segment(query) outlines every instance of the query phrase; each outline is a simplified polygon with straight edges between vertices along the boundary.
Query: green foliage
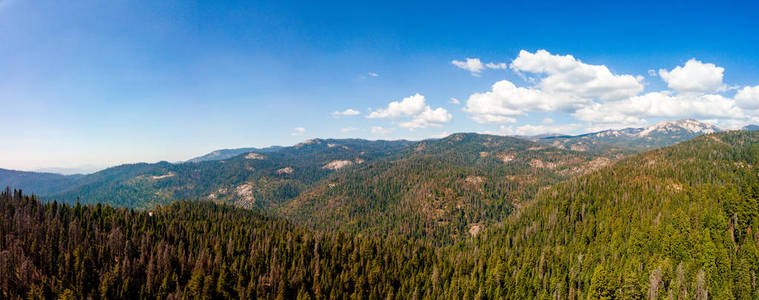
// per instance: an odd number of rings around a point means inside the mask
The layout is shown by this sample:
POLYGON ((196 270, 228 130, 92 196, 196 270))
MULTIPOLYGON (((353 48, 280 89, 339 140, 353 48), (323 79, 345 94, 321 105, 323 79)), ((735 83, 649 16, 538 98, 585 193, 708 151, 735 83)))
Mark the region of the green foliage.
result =
POLYGON ((470 230, 498 223, 511 214, 514 206, 533 198, 540 189, 575 175, 588 172, 610 161, 609 159, 583 153, 558 149, 517 138, 475 134, 455 134, 445 138, 419 142, 394 155, 339 172, 303 192, 296 198, 278 207, 276 213, 312 228, 378 236, 401 236, 447 244, 470 236, 470 230))
POLYGON ((39 202, 35 197, 8 190, 0 195, 0 272, 0 298, 7 299, 49 295, 64 298, 123 299, 146 298, 185 298, 218 299, 243 298, 322 299, 329 295, 341 298, 377 298, 388 293, 403 295, 428 288, 427 278, 433 268, 428 263, 436 260, 434 251, 429 247, 399 239, 382 240, 353 237, 343 234, 318 234, 256 212, 207 202, 181 201, 147 212, 97 205, 74 205, 39 202))
POLYGON ((266 209, 293 198, 306 188, 335 173, 322 167, 333 160, 370 161, 396 153, 410 143, 406 141, 370 141, 350 139, 338 140, 327 140, 315 139, 290 147, 262 149, 257 157, 249 158, 247 153, 221 160, 205 160, 175 164, 164 162, 151 164, 143 163, 122 165, 70 180, 64 185, 52 190, 40 184, 24 190, 35 192, 44 188, 41 199, 49 201, 55 200, 68 203, 107 203, 114 206, 141 209, 148 209, 182 199, 202 199, 231 204, 246 208, 261 208, 266 209), (239 188, 246 185, 250 187, 248 193, 239 188), (280 171, 291 167, 292 173, 280 171))
POLYGON ((77 182, 83 175, 71 175, 67 176, 58 174, 48 173, 29 172, 0 169, 0 187, 4 187, 9 186, 17 189, 34 191, 35 193, 44 194, 54 193, 67 188, 77 182))
MULTIPOLYGON (((398 141, 330 140, 315 139, 293 146, 258 151, 250 158, 246 152, 228 159, 175 164, 167 163, 123 165, 82 177, 61 191, 42 195, 42 200, 55 200, 68 203, 106 203, 111 205, 145 210, 180 199, 198 199, 257 209, 288 218, 313 229, 371 235, 376 237, 401 236, 447 244, 469 237, 470 233, 501 221, 512 212, 514 205, 532 199, 540 189, 575 175, 587 172, 611 160, 596 155, 558 149, 517 138, 468 133, 451 135, 447 138, 417 142, 398 141), (353 164, 336 170, 324 167, 333 161, 347 161, 353 164)), ((236 153, 227 151, 218 155, 222 157, 236 153)))
MULTIPOLYGON (((497 258, 508 262, 504 281, 514 283, 505 292, 505 298, 618 298, 624 299, 657 298, 696 298, 706 295, 717 299, 736 298, 755 298, 758 290, 754 280, 759 262, 756 255, 758 221, 755 189, 759 187, 756 165, 759 133, 731 132, 704 136, 688 142, 625 159, 615 165, 584 176, 575 177, 538 194, 535 200, 501 225, 488 229, 478 241, 467 244, 470 250, 478 252, 468 264, 477 264, 477 258, 497 258)), ((478 286, 487 287, 487 281, 481 281, 478 286)), ((457 255, 452 250, 445 257, 457 255)))

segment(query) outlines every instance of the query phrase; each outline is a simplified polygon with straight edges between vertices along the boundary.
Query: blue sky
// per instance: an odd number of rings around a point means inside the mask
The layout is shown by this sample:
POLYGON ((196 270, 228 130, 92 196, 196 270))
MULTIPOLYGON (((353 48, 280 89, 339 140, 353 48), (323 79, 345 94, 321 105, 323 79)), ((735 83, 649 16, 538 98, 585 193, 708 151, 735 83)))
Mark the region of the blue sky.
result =
POLYGON ((4 130, 0 131, 0 168, 31 170, 46 167, 110 166, 129 162, 180 161, 220 148, 293 144, 311 137, 358 137, 371 139, 424 138, 465 131, 503 134, 570 133, 629 126, 642 126, 666 119, 696 118, 729 128, 756 122, 759 94, 759 6, 750 2, 699 3, 695 2, 610 4, 606 1, 560 3, 527 1, 499 3, 477 2, 322 3, 281 1, 207 2, 171 1, 54 1, 0 0, 0 104, 4 109, 4 130), (337 115, 350 109, 353 114, 337 115))

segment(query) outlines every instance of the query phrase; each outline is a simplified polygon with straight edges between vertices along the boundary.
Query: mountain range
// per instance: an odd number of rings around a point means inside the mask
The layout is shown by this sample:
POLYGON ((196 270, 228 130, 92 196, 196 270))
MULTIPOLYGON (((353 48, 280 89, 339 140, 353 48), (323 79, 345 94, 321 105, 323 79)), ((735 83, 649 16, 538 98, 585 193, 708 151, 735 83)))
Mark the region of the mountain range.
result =
POLYGON ((279 150, 284 147, 278 146, 270 146, 272 147, 258 148, 246 148, 224 149, 216 150, 204 155, 193 158, 186 161, 187 162, 195 163, 205 161, 222 160, 234 157, 243 154, 253 152, 262 153, 271 152, 279 150))
POLYGON ((64 175, 4 170, 0 173, 0 184, 30 192, 47 201, 97 203, 147 210, 181 199, 202 200, 261 210, 316 229, 369 234, 378 236, 397 235, 448 242, 474 235, 483 228, 503 220, 524 202, 533 198, 538 191, 578 175, 585 174, 636 153, 681 142, 703 134, 724 131, 714 126, 692 120, 662 122, 648 127, 611 130, 576 136, 551 136, 522 138, 466 133, 453 134, 445 138, 419 141, 370 141, 358 139, 312 139, 293 146, 281 147, 229 149, 220 150, 180 163, 159 162, 121 165, 87 175, 64 175))
POLYGON ((677 121, 665 121, 643 128, 628 128, 613 130, 607 130, 574 136, 557 135, 533 138, 537 141, 557 147, 582 151, 603 151, 617 148, 641 151, 672 145, 679 142, 691 139, 700 135, 725 131, 717 126, 693 120, 681 120, 677 121))
MULTIPOLYGON (((72 205, 41 201, 8 189, 0 194, 0 247, 1 295, 49 299, 53 294, 75 298, 224 298, 307 299, 337 298, 522 299, 757 299, 759 288, 753 281, 759 272, 759 134, 755 131, 731 131, 704 135, 670 146, 614 159, 591 153, 561 149, 522 139, 474 134, 456 134, 437 140, 389 143, 357 141, 349 145, 337 140, 311 140, 280 153, 249 153, 227 160, 196 163, 223 168, 226 164, 283 170, 272 160, 292 162, 292 175, 312 163, 285 160, 289 152, 300 152, 327 174, 315 181, 290 177, 307 188, 270 209, 241 209, 247 202, 177 201, 145 210, 116 209, 109 205, 72 205), (353 147, 364 147, 360 152, 348 151, 353 147)), ((169 163, 162 163, 163 173, 155 181, 181 176, 169 163)), ((262 174, 256 184, 274 181, 272 174, 262 174)), ((188 176, 204 174, 190 170, 188 176)))

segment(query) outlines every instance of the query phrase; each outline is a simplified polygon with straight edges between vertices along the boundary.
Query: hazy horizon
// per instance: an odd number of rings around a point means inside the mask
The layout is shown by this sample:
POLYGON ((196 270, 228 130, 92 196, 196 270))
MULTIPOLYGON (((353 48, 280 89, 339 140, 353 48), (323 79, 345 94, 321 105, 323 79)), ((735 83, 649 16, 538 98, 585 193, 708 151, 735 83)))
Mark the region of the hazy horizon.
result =
MULTIPOLYGON (((143 163, 156 163, 160 162, 181 163, 221 150, 230 150, 252 148, 262 149, 270 147, 288 147, 296 145, 312 139, 335 139, 331 137, 313 137, 291 144, 266 145, 262 146, 245 146, 222 148, 215 148, 206 152, 196 154, 183 159, 170 161, 171 160, 163 159, 152 161, 127 161, 109 165, 98 165, 88 164, 63 167, 50 166, 33 169, 10 169, 12 170, 32 172, 51 173, 66 175, 84 175, 94 173, 108 168, 126 164, 143 163)), ((378 141, 382 140, 393 141, 401 140, 418 141, 441 138, 460 133, 471 133, 510 136, 520 138, 527 138, 545 135, 563 135, 563 132, 548 132, 530 135, 504 134, 500 134, 496 132, 453 132, 434 136, 419 138, 408 138, 386 139, 380 138, 374 139, 370 138, 352 137, 336 138, 339 139, 359 139, 371 141, 378 141)), ((576 133, 575 135, 580 135, 603 131, 605 130, 576 133)), ((737 127, 733 128, 723 127, 724 130, 741 130, 737 127)), ((680 120, 665 120, 658 123, 673 121, 682 121, 680 120)), ((659 123, 650 125, 651 127, 659 123)), ((626 127, 630 129, 636 127, 626 127)), ((757 124, 748 124, 752 126, 757 124)), ((0 169, 9 169, 1 167, 0 169)))

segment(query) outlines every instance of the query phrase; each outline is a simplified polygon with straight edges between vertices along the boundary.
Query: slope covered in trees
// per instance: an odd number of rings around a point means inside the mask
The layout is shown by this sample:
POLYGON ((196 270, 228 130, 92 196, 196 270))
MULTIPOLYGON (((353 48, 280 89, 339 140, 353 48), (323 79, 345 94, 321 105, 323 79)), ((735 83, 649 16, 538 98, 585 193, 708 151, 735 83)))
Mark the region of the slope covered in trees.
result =
MULTIPOLYGON (((297 196, 302 189, 332 174, 333 170, 323 168, 327 164, 335 160, 357 162, 370 161, 393 154, 408 145, 408 141, 371 141, 347 139, 341 140, 330 140, 314 139, 291 147, 243 154, 228 159, 174 164, 168 162, 129 164, 111 168, 80 178, 64 188, 57 191, 45 193, 40 196, 43 200, 56 200, 62 202, 103 203, 132 208, 149 209, 158 204, 165 204, 182 199, 202 199, 225 203, 232 203, 245 208, 266 208, 297 196)), ((26 189, 32 192, 36 189, 26 189)))
POLYGON ((605 298, 634 299, 647 298, 664 299, 705 299, 705 295, 717 299, 756 299, 759 295, 756 279, 759 269, 759 209, 756 202, 759 197, 759 181, 756 167, 759 162, 759 133, 731 132, 704 136, 691 141, 624 160, 612 167, 567 181, 539 194, 532 204, 526 206, 502 225, 489 230, 467 248, 477 254, 464 255, 464 263, 457 256, 459 248, 448 252, 447 258, 457 257, 452 264, 475 265, 474 269, 465 268, 458 272, 474 271, 478 290, 492 298, 605 298))
POLYGON ((0 196, 0 285, 4 298, 62 295, 72 297, 171 297, 356 298, 551 299, 642 299, 756 299, 759 295, 755 280, 759 266, 759 180, 756 166, 759 161, 759 133, 733 132, 703 136, 692 141, 623 160, 613 166, 573 178, 538 192, 534 200, 522 202, 516 213, 467 241, 441 247, 391 236, 385 238, 313 231, 251 211, 204 202, 178 202, 147 213, 98 205, 72 207, 55 203, 43 204, 32 198, 6 192, 0 196))
POLYGON ((0 169, 0 186, 4 187, 8 186, 23 190, 32 189, 41 194, 53 193, 66 188, 74 184, 79 179, 83 177, 83 175, 65 175, 50 173, 30 172, 0 169))
POLYGON ((448 242, 475 234, 482 228, 499 221, 510 214, 514 206, 533 197, 540 189, 575 175, 586 173, 610 163, 611 159, 579 152, 563 150, 516 138, 488 135, 459 133, 442 139, 423 141, 403 150, 400 154, 371 162, 339 172, 300 194, 297 198, 282 205, 276 212, 291 219, 320 230, 334 230, 378 236, 397 235, 440 242, 448 242))
POLYGON ((427 264, 435 261, 434 251, 430 248, 400 239, 379 240, 353 237, 342 234, 317 234, 252 211, 205 202, 179 201, 151 212, 138 212, 122 208, 116 209, 101 205, 71 206, 55 202, 43 204, 32 197, 6 191, 0 195, 0 298, 127 299, 145 298, 168 299, 196 298, 233 299, 270 299, 378 298, 397 294, 399 299, 421 294, 432 288, 432 283, 426 280, 433 267, 427 264))
POLYGON ((131 208, 144 209, 182 199, 205 200, 248 208, 256 208, 295 220, 311 228, 370 234, 375 236, 398 235, 447 243, 473 234, 488 225, 500 221, 511 212, 514 204, 532 198, 540 188, 609 163, 611 159, 600 154, 563 150, 516 138, 469 133, 452 135, 446 138, 416 142, 400 141, 331 140, 315 139, 294 146, 246 153, 227 159, 176 164, 166 162, 123 165, 78 178, 60 191, 42 194, 40 199, 71 203, 103 203, 131 208))

